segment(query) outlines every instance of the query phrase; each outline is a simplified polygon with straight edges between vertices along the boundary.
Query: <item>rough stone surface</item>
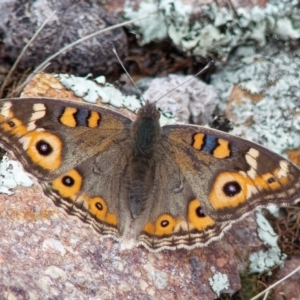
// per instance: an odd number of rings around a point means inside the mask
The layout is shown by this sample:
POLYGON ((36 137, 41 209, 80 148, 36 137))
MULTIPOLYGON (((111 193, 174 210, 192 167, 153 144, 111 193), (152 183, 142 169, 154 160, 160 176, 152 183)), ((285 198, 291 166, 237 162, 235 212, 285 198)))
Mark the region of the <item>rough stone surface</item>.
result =
POLYGON ((227 275, 229 282, 229 288, 227 292, 237 291, 241 286, 238 272, 245 269, 248 263, 247 257, 250 252, 259 249, 261 244, 256 235, 256 225, 251 217, 237 223, 227 232, 222 240, 214 242, 207 247, 195 249, 191 251, 186 250, 166 251, 155 253, 151 253, 141 247, 121 250, 121 244, 110 239, 101 240, 101 236, 89 226, 75 217, 67 215, 53 204, 51 200, 45 197, 39 187, 29 188, 18 187, 13 195, 0 195, 1 208, 0 215, 0 299, 7 299, 38 299, 52 299, 56 297, 60 299, 178 299, 187 299, 191 297, 210 300, 216 297, 210 286, 209 281, 216 271, 227 275))
MULTIPOLYGON (((49 16, 54 13, 53 17, 49 20, 47 24, 37 36, 24 54, 18 66, 20 69, 32 68, 43 62, 48 57, 67 45, 87 35, 104 28, 114 25, 118 23, 115 12, 108 12, 105 7, 96 1, 74 1, 70 0, 56 1, 40 0, 36 1, 24 0, 15 0, 13 1, 1 1, 0 6, 0 33, 3 33, 3 42, 6 55, 13 61, 17 58, 26 44, 49 16)), ((48 71, 65 72, 71 72, 77 74, 85 74, 92 72, 95 74, 99 72, 106 72, 113 67, 118 68, 117 58, 112 51, 112 47, 110 42, 114 42, 120 56, 123 57, 127 50, 127 38, 122 27, 117 29, 103 33, 80 44, 71 48, 52 60, 48 71)))
MULTIPOLYGON (((277 300, 287 299, 292 300, 297 300, 299 299, 300 291, 300 284, 299 286, 300 278, 300 273, 299 271, 296 273, 288 278, 280 284, 273 289, 272 299, 277 300)), ((277 269, 272 279, 272 283, 274 283, 279 280, 280 280, 286 276, 293 271, 296 267, 300 265, 300 257, 295 256, 291 256, 285 263, 285 264, 284 268, 277 269)))

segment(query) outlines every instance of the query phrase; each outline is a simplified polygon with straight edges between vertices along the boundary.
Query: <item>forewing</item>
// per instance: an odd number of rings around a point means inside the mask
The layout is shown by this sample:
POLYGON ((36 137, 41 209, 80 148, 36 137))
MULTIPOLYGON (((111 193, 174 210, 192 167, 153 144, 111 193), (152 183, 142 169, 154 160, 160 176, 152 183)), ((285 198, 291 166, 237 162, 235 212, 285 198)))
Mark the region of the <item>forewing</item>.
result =
POLYGON ((11 150, 21 162, 26 170, 34 175, 40 180, 49 180, 57 177, 84 161, 107 148, 112 143, 117 143, 128 136, 128 128, 131 124, 131 120, 122 115, 108 109, 89 104, 79 103, 72 101, 48 99, 44 98, 14 99, 1 100, 0 105, 0 141, 7 150, 11 150))
POLYGON ((37 98, 39 99, 9 99, 0 101, 0 141, 7 150, 11 150, 27 171, 37 177, 45 192, 57 205, 64 208, 68 213, 77 215, 84 221, 92 224, 98 231, 110 236, 118 236, 122 234, 123 226, 128 219, 126 212, 122 215, 123 211, 120 202, 125 191, 123 178, 128 159, 128 143, 130 120, 122 115, 107 109, 97 106, 69 101, 37 98), (120 219, 124 220, 122 225, 120 219))

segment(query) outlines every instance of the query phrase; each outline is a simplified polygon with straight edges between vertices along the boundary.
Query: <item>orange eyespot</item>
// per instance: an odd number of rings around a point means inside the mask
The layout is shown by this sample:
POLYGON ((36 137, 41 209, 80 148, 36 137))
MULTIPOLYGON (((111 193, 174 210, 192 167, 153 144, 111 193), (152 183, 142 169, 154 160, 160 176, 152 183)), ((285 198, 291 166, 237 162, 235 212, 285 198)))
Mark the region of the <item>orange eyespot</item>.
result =
POLYGON ((210 217, 205 214, 205 212, 201 206, 201 202, 197 199, 193 199, 189 204, 188 211, 188 219, 190 223, 191 223, 193 227, 201 231, 202 231, 207 228, 207 227, 215 225, 215 221, 210 217))
POLYGON ((251 180, 249 183, 249 179, 238 173, 222 172, 224 173, 219 174, 216 179, 211 190, 209 197, 211 204, 215 209, 232 208, 239 206, 242 203, 246 201, 248 189, 247 188, 247 184, 251 183, 251 180))
POLYGON ((101 221, 109 224, 115 226, 117 225, 117 218, 115 214, 109 213, 108 212, 108 208, 107 204, 103 198, 98 196, 99 197, 94 197, 92 198, 85 195, 84 198, 88 204, 89 210, 90 213, 95 216, 95 218, 101 221))
POLYGON ((81 188, 83 179, 79 172, 74 169, 72 170, 52 181, 52 188, 57 191, 60 195, 61 197, 66 198, 70 198, 76 196, 79 192, 81 188))
POLYGON ((62 142, 58 137, 51 133, 47 132, 29 132, 24 138, 24 147, 32 161, 41 167, 48 170, 55 170, 61 166, 62 142))
POLYGON ((149 234, 153 234, 159 236, 171 234, 173 232, 177 222, 176 221, 171 215, 167 214, 163 214, 156 220, 154 224, 150 222, 146 223, 145 228, 144 226, 144 231, 149 234))

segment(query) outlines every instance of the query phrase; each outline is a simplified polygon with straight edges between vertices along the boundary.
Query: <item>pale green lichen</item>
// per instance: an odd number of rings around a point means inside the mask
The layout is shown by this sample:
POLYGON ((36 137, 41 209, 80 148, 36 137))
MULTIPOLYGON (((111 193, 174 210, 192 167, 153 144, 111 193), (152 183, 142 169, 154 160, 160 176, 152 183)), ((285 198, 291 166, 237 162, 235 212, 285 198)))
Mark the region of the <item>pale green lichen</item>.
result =
POLYGON ((148 15, 149 17, 145 19, 139 21, 138 24, 140 31, 143 35, 141 39, 139 39, 141 45, 148 43, 154 40, 161 40, 167 37, 167 27, 164 20, 164 16, 157 12, 157 5, 154 3, 145 1, 140 3, 139 9, 136 11, 130 6, 124 7, 124 17, 128 19, 134 19, 146 16, 148 15))
POLYGON ((269 247, 267 251, 260 251, 253 253, 249 256, 250 264, 249 269, 251 273, 260 273, 271 270, 275 266, 282 266, 286 257, 286 255, 282 253, 277 243, 278 237, 271 226, 266 218, 258 211, 256 214, 256 221, 258 225, 258 234, 261 240, 263 240, 265 244, 269 247))
POLYGON ((136 23, 136 29, 140 36, 139 43, 144 44, 154 40, 161 40, 168 36, 176 46, 195 55, 207 56, 212 54, 221 57, 226 57, 237 46, 251 43, 261 47, 266 46, 268 38, 273 37, 280 40, 287 41, 291 39, 296 39, 300 37, 300 15, 297 1, 283 0, 275 0, 268 2, 264 8, 256 6, 249 10, 242 8, 238 8, 235 13, 231 8, 218 6, 214 3, 207 5, 198 6, 202 13, 198 13, 199 18, 191 23, 192 9, 190 5, 183 4, 180 0, 163 0, 156 4, 151 1, 142 1, 137 10, 133 9, 128 2, 124 9, 124 18, 128 20, 147 15, 156 11, 156 15, 150 17, 136 23))
POLYGON ((229 283, 228 276, 219 272, 216 271, 214 267, 212 267, 212 271, 214 274, 212 278, 209 278, 209 284, 211 285, 212 289, 217 295, 218 296, 220 296, 220 293, 225 290, 229 288, 229 283))
POLYGON ((106 82, 105 77, 101 76, 94 80, 87 78, 64 74, 54 75, 59 77, 61 84, 65 86, 67 89, 72 90, 77 97, 81 97, 84 101, 92 103, 96 103, 100 98, 103 103, 108 103, 117 108, 126 107, 134 112, 138 110, 141 106, 140 101, 134 96, 127 96, 123 94, 111 84, 106 82))
POLYGON ((244 97, 241 104, 233 104, 232 108, 232 112, 234 116, 232 133, 246 138, 261 144, 278 153, 283 155, 287 149, 294 149, 300 147, 300 88, 300 79, 298 74, 300 66, 300 51, 287 53, 271 45, 260 52, 256 52, 254 47, 240 47, 236 52, 229 60, 226 66, 221 67, 219 72, 213 74, 211 83, 217 89, 219 96, 219 109, 224 112, 228 105, 228 99, 233 87, 237 85, 252 94, 259 94, 263 97, 259 102, 244 97), (251 124, 249 127, 249 120, 251 120, 251 124))
POLYGON ((33 182, 30 177, 29 174, 24 171, 20 163, 16 161, 8 159, 9 158, 5 155, 0 163, 0 194, 5 194, 9 195, 14 194, 13 189, 18 186, 20 185, 25 187, 29 187, 33 185, 33 182))

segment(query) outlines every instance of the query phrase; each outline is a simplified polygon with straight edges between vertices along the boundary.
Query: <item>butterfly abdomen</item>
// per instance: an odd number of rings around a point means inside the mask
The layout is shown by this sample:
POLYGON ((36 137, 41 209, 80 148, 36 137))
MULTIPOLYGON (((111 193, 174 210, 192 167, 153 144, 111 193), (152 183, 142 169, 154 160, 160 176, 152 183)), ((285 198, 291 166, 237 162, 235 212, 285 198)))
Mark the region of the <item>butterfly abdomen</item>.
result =
POLYGON ((148 195, 153 185, 154 179, 154 165, 153 160, 149 160, 141 159, 135 160, 133 159, 129 168, 129 176, 130 181, 129 186, 129 206, 131 213, 134 218, 140 215, 143 210, 148 195))

